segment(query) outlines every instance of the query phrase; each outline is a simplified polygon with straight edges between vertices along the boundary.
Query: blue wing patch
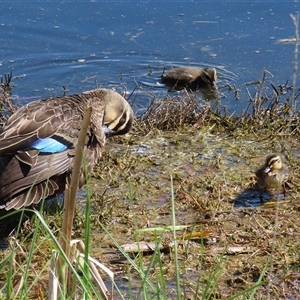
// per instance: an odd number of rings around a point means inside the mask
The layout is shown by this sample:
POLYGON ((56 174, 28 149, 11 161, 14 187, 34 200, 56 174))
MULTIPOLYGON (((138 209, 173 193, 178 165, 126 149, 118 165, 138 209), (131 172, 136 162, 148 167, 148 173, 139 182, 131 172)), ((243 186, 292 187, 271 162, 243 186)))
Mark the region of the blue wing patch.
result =
POLYGON ((56 153, 61 152, 67 149, 67 146, 60 142, 52 138, 45 138, 43 139, 39 139, 32 144, 31 147, 32 148, 40 150, 41 153, 56 153))

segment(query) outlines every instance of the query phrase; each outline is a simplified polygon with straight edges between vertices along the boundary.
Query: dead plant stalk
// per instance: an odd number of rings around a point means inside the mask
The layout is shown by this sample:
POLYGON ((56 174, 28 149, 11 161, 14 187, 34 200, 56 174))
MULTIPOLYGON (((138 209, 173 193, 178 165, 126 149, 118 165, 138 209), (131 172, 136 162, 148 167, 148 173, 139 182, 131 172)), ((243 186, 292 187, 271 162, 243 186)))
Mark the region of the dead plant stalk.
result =
MULTIPOLYGON (((71 236, 73 221, 75 213, 76 205, 76 197, 79 181, 79 177, 83 154, 83 150, 85 142, 87 132, 88 124, 89 126, 92 111, 92 107, 88 107, 85 112, 84 118, 82 123, 82 127, 79 136, 78 143, 76 149, 73 168, 70 184, 66 183, 65 195, 64 200, 64 206, 62 227, 61 232, 60 242, 62 249, 65 253, 67 258, 70 260, 71 256, 70 249, 71 236)), ((57 264, 57 268, 60 283, 65 282, 67 283, 67 290, 68 292, 71 286, 70 281, 70 277, 68 273, 68 268, 61 268, 66 264, 64 264, 61 256, 58 256, 57 264)))
POLYGON ((291 18, 292 18, 295 29, 295 36, 296 40, 295 44, 294 57, 293 76, 293 104, 294 114, 296 110, 296 102, 295 93, 297 77, 298 65, 298 57, 299 39, 299 17, 298 13, 295 17, 293 14, 290 14, 291 18))

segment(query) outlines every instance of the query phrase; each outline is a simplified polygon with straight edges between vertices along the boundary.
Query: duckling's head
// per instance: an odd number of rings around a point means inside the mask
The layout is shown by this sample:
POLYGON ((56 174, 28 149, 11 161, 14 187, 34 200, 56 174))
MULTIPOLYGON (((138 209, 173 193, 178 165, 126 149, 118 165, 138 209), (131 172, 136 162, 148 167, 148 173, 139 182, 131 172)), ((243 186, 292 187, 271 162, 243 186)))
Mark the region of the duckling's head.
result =
POLYGON ((203 82, 213 89, 217 89, 216 80, 217 82, 217 73, 215 68, 204 68, 202 74, 201 79, 202 77, 203 82))
POLYGON ((267 156, 266 159, 264 171, 264 173, 268 173, 275 170, 279 170, 282 169, 282 160, 280 155, 276 154, 271 154, 267 156))

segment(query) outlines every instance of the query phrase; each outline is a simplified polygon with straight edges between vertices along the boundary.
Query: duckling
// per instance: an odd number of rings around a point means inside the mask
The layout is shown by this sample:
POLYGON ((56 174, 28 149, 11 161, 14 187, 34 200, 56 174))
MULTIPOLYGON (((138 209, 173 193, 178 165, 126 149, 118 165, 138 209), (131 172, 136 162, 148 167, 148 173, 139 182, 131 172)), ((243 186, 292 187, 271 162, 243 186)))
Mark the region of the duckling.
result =
POLYGON ((184 67, 176 68, 169 71, 165 74, 161 74, 161 82, 169 87, 169 90, 181 90, 185 88, 192 91, 196 91, 200 89, 211 89, 216 90, 217 88, 216 84, 217 78, 216 68, 208 68, 200 69, 202 68, 184 67))
POLYGON ((278 193, 283 192, 283 184, 286 179, 288 175, 288 171, 283 164, 281 155, 274 153, 266 156, 265 164, 255 172, 255 174, 257 177, 257 187, 261 192, 278 193))
MULTIPOLYGON (((38 203, 43 199, 48 199, 60 194, 65 190, 66 183, 69 182, 72 171, 74 157, 85 109, 91 106, 92 112, 83 153, 87 170, 91 171, 99 159, 107 137, 126 133, 131 129, 133 121, 133 113, 132 109, 126 100, 116 92, 108 89, 97 89, 79 94, 34 101, 16 111, 8 120, 0 136, 0 209, 16 209, 38 203)), ((84 170, 81 170, 79 188, 85 185, 84 170)))

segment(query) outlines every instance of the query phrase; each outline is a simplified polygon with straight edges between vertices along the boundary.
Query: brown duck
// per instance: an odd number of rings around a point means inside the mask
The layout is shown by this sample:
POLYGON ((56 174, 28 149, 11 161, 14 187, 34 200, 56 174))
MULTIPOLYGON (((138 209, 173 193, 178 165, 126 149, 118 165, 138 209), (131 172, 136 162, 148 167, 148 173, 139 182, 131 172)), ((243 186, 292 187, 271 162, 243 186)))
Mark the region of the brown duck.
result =
POLYGON ((254 173, 257 177, 257 188, 262 192, 279 193, 283 192, 283 185, 288 175, 288 169, 283 165, 282 158, 280 154, 273 153, 267 156, 264 165, 254 173))
POLYGON ((216 83, 217 79, 217 74, 215 68, 208 68, 200 69, 202 68, 184 67, 176 68, 169 71, 161 76, 161 83, 162 83, 169 87, 169 90, 181 90, 185 88, 188 90, 195 91, 202 89, 217 89, 216 83))
MULTIPOLYGON (((64 192, 66 182, 70 179, 75 151, 84 114, 86 107, 92 106, 92 113, 84 148, 84 160, 89 172, 99 159, 106 140, 108 136, 124 134, 128 132, 132 126, 133 120, 133 112, 127 101, 115 91, 104 89, 98 89, 78 94, 61 97, 55 97, 32 102, 21 108, 10 117, 0 136, 0 208, 8 210, 12 208, 16 209, 40 202, 43 199, 47 199, 64 192)), ((83 186, 85 182, 83 172, 81 173, 79 187, 83 186)))

